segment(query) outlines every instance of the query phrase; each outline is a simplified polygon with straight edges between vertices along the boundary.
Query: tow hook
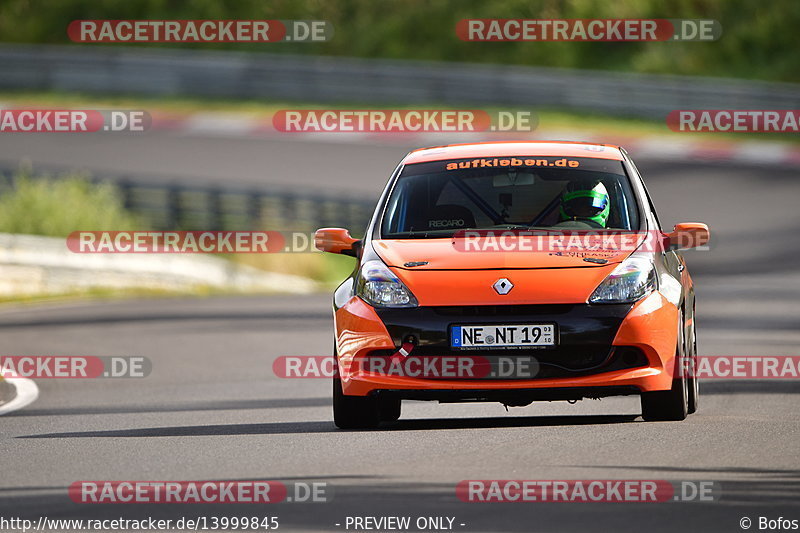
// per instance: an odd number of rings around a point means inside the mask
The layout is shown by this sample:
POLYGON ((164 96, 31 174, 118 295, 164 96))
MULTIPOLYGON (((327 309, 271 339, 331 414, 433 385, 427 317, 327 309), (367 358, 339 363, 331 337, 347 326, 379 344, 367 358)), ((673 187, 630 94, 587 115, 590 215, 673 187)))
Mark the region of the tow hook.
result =
POLYGON ((405 337, 400 348, 394 355, 397 356, 407 357, 415 347, 417 343, 416 337, 412 335, 409 335, 405 337))

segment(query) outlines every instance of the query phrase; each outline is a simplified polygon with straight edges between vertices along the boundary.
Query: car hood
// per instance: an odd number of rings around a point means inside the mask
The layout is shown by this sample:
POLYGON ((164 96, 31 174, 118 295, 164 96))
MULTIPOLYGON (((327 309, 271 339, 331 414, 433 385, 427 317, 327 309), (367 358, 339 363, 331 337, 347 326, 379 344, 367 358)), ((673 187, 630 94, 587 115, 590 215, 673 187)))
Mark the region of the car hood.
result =
POLYGON ((621 262, 639 246, 645 237, 644 233, 619 233, 612 235, 595 235, 591 236, 571 235, 548 236, 514 235, 480 237, 469 241, 462 238, 373 240, 372 244, 375 251, 388 266, 416 271, 431 270, 539 269, 560 268, 597 268, 621 262))
POLYGON ((640 234, 627 234, 634 238, 621 249, 610 247, 591 249, 578 243, 561 247, 547 241, 535 251, 507 251, 488 249, 465 251, 463 244, 453 239, 372 240, 373 249, 406 286, 410 288, 421 306, 465 306, 527 304, 578 304, 586 302, 594 290, 622 260, 632 253, 645 237, 640 234), (505 281, 512 289, 500 292, 494 287, 505 281), (427 262, 412 267, 415 262, 427 262))

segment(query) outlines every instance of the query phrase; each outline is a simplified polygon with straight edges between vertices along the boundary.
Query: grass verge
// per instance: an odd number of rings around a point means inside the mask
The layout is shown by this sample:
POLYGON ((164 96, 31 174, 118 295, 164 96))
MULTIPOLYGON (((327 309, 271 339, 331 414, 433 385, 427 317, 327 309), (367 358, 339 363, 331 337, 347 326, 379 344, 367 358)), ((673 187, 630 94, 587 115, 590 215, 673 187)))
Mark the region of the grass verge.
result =
POLYGON ((154 113, 177 114, 203 112, 233 113, 253 117, 262 117, 283 109, 311 109, 315 108, 334 109, 370 108, 403 109, 421 108, 430 109, 479 108, 491 113, 499 111, 533 111, 538 118, 539 130, 544 138, 548 138, 548 132, 568 131, 583 132, 587 134, 629 137, 648 136, 672 137, 680 140, 727 141, 778 141, 800 145, 800 135, 783 133, 716 133, 702 132, 690 134, 675 132, 669 129, 664 121, 546 108, 536 109, 533 105, 528 108, 516 107, 482 106, 400 105, 370 106, 359 103, 326 104, 303 102, 256 100, 211 99, 188 97, 97 96, 78 93, 54 92, 0 92, 0 102, 16 106, 43 107, 74 107, 141 109, 154 113))
MULTIPOLYGON (((113 184, 93 182, 88 176, 79 174, 66 174, 62 176, 33 176, 24 168, 11 178, 0 178, 0 233, 64 237, 77 230, 110 231, 120 230, 143 231, 151 229, 146 220, 125 209, 117 190, 113 184)), ((235 254, 219 256, 241 265, 251 266, 264 271, 290 274, 309 278, 320 283, 323 288, 333 288, 345 278, 354 267, 354 260, 348 257, 319 253, 291 254, 277 253, 273 254, 235 254)), ((154 298, 177 296, 192 296, 203 297, 231 293, 210 287, 199 286, 189 289, 170 290, 142 288, 134 289, 84 289, 55 294, 43 294, 0 296, 0 303, 33 303, 80 299, 154 298)))

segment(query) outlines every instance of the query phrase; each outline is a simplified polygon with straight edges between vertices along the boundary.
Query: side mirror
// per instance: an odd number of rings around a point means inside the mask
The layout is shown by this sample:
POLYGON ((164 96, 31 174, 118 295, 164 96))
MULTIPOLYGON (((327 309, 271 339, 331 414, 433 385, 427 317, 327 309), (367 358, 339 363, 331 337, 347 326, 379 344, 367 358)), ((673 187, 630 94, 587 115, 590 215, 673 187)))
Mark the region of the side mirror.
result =
POLYGON ((674 230, 666 235, 670 249, 691 249, 706 245, 710 239, 710 232, 708 226, 702 223, 679 223, 674 226, 674 230))
POLYGON ((346 255, 356 257, 361 241, 351 237, 349 231, 343 228, 321 228, 316 231, 314 237, 315 247, 321 251, 346 255))

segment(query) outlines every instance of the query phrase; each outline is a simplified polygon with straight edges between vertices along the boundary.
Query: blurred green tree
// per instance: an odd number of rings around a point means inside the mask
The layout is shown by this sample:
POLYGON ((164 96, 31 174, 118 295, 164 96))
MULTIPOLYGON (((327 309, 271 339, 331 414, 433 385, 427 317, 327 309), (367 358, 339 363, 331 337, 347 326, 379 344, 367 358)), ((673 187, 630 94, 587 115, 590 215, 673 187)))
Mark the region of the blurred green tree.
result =
POLYGON ((768 3, 745 0, 617 0, 609 3, 592 0, 373 0, 190 0, 181 3, 164 0, 4 0, 0 5, 0 36, 7 42, 30 43, 69 43, 65 29, 72 19, 323 19, 334 24, 334 38, 327 43, 213 44, 175 46, 380 58, 481 62, 592 69, 735 77, 800 82, 800 56, 797 52, 797 27, 800 22, 800 3, 796 0, 773 0, 768 3), (722 23, 723 37, 715 42, 588 43, 566 42, 463 42, 455 36, 455 23, 466 18, 712 18, 722 23))

